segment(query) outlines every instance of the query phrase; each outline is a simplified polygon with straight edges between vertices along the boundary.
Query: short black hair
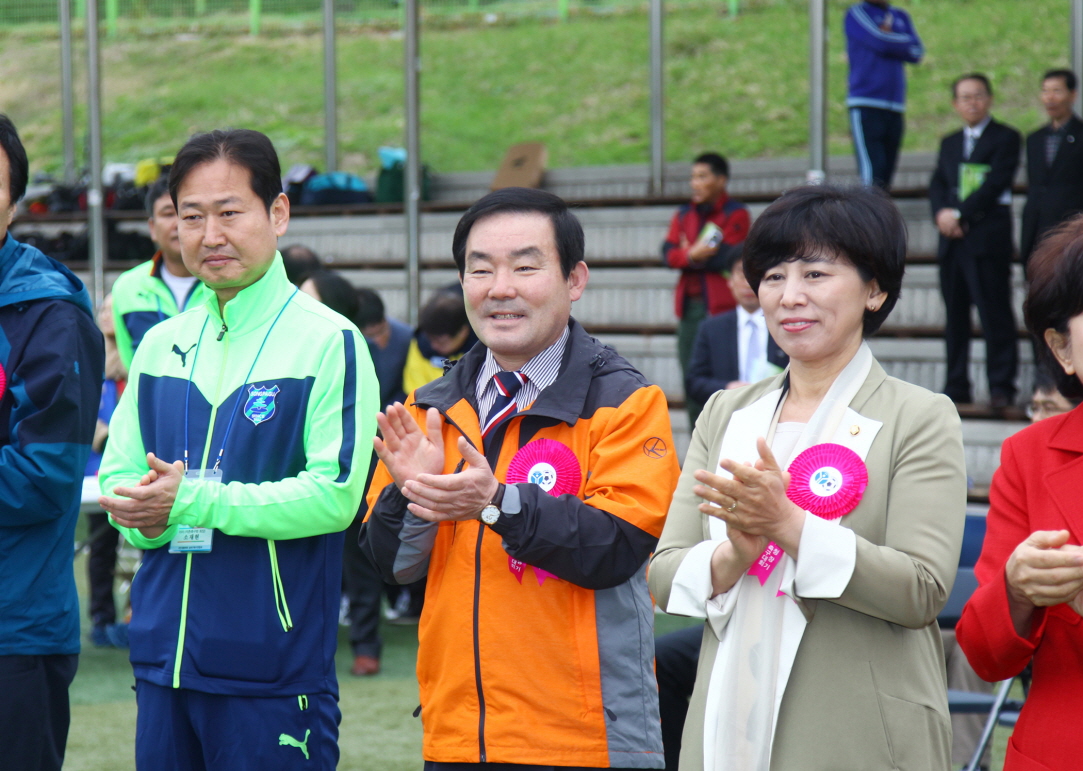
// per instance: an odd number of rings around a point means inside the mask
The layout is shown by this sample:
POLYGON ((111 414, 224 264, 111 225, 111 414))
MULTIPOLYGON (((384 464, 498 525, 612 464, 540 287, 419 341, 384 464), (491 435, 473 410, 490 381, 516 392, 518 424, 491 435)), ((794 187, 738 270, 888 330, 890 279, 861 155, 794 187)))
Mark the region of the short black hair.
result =
POLYGON ((989 96, 993 96, 993 91, 989 80, 984 74, 975 72, 958 77, 952 82, 951 89, 953 99, 957 98, 957 86, 962 82, 968 80, 975 80, 981 82, 984 86, 989 96))
POLYGON ((1064 80, 1066 88, 1070 91, 1075 91, 1077 86, 1077 79, 1076 75, 1073 71, 1068 69, 1059 68, 1057 69, 1051 69, 1045 72, 1042 78, 1043 84, 1047 79, 1060 78, 1064 80))
POLYGON ((353 322, 357 316, 358 306, 357 294, 352 284, 339 273, 331 270, 318 270, 309 274, 306 280, 310 280, 314 283, 323 304, 353 322))
POLYGON ((454 336, 469 324, 463 294, 452 291, 442 290, 433 295, 420 310, 418 328, 423 333, 430 338, 445 335, 454 336))
POLYGON ((1028 292, 1024 305, 1024 317, 1027 327, 1036 339, 1039 366, 1052 376, 1058 389, 1067 399, 1083 398, 1083 385, 1078 378, 1081 373, 1067 375, 1056 360, 1045 341, 1044 333, 1048 328, 1068 335, 1070 320, 1083 312, 1083 215, 1076 215, 1053 230, 1043 238, 1027 263, 1028 292))
POLYGON ((0 146, 7 157, 9 168, 9 187, 10 203, 15 204, 25 195, 28 179, 29 164, 26 153, 15 126, 8 116, 0 113, 0 146))
POLYGON ((357 326, 362 330, 366 327, 383 322, 386 317, 385 307, 381 297, 374 289, 363 287, 356 290, 358 306, 356 321, 357 326))
POLYGON ((453 257, 460 276, 465 273, 466 242, 473 225, 479 220, 489 216, 505 213, 538 213, 548 217, 552 225, 563 276, 567 278, 578 263, 584 260, 585 238, 582 226, 563 199, 546 191, 530 188, 510 187, 494 191, 482 197, 465 212, 456 227, 452 245, 453 257))
POLYGON ((293 244, 280 250, 288 280, 296 286, 300 286, 309 275, 316 271, 323 269, 323 264, 318 255, 309 247, 298 244, 293 244))
POLYGON ((699 155, 693 161, 693 165, 698 164, 703 164, 708 165, 716 176, 729 176, 729 165, 727 159, 720 154, 712 152, 707 152, 699 155))
POLYGON ((222 158, 249 171, 251 189, 263 202, 268 212, 276 198, 283 192, 279 159, 271 140, 260 132, 247 129, 226 129, 193 135, 179 151, 171 167, 169 178, 169 191, 176 207, 180 186, 191 171, 201 165, 222 158))
POLYGON ((893 309, 900 295, 905 267, 907 236, 904 220, 889 196, 878 187, 858 186, 814 185, 795 188, 783 194, 756 219, 743 245, 743 266, 746 277, 757 295, 760 283, 768 271, 782 263, 802 260, 824 253, 835 256, 854 266, 864 281, 875 280, 888 297, 876 312, 865 310, 862 334, 867 337, 876 332, 893 309))
POLYGON ((169 182, 167 177, 160 177, 149 185, 145 198, 145 206, 148 216, 154 218, 154 209, 157 202, 162 196, 170 193, 169 186, 169 182))

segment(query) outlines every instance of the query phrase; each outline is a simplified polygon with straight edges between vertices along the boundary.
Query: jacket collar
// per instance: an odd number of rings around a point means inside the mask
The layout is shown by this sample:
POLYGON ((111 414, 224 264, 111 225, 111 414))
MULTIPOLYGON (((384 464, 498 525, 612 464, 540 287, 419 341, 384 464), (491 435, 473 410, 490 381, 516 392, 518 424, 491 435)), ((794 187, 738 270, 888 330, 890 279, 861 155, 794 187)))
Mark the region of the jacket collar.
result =
POLYGON ((267 272, 253 284, 243 289, 232 299, 226 302, 224 316, 220 313, 217 296, 211 288, 207 288, 207 297, 204 306, 213 322, 223 323, 228 327, 230 335, 235 337, 261 327, 272 320, 277 315, 297 288, 287 280, 281 254, 277 252, 267 272))
POLYGON ((723 191, 717 200, 712 203, 705 202, 702 204, 691 203, 691 208, 700 213, 707 212, 706 217, 708 219, 717 215, 721 212, 729 200, 728 192, 723 191))
MULTIPOLYGON (((590 336, 573 317, 569 320, 570 332, 559 375, 552 385, 543 390, 525 414, 553 418, 573 425, 582 414, 589 385, 594 376, 603 371, 631 367, 621 361, 614 351, 590 336)), ((485 359, 486 347, 480 342, 456 362, 450 362, 451 367, 444 376, 419 389, 414 402, 420 406, 436 408, 445 414, 458 402, 465 399, 476 413, 475 384, 478 373, 485 359)))
MULTIPOLYGON (((1048 439, 1048 446, 1053 449, 1063 450, 1071 452, 1083 453, 1083 410, 1076 408, 1059 418, 1060 424, 1048 439)), ((1058 418, 1048 418, 1048 420, 1058 420, 1058 418)))

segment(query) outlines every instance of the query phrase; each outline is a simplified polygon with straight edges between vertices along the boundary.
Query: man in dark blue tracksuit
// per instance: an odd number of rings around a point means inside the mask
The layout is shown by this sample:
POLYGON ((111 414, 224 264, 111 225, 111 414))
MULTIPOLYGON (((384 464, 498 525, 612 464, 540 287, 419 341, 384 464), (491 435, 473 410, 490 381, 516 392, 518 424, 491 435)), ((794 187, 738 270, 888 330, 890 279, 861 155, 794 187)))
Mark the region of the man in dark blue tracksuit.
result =
POLYGON ((49 771, 61 769, 69 724, 68 688, 76 671, 79 648, 78 600, 73 571, 73 545, 83 477, 96 422, 103 377, 105 343, 93 320, 89 296, 77 277, 33 247, 17 242, 7 231, 26 186, 28 162, 13 123, 0 114, 0 369, 3 385, 0 401, 0 706, 0 743, 3 768, 49 771))
POLYGON ((847 104, 859 174, 864 184, 890 188, 904 131, 904 118, 906 91, 904 63, 918 63, 924 55, 924 47, 907 12, 888 5, 888 0, 866 0, 850 7, 844 21, 850 70, 847 104))

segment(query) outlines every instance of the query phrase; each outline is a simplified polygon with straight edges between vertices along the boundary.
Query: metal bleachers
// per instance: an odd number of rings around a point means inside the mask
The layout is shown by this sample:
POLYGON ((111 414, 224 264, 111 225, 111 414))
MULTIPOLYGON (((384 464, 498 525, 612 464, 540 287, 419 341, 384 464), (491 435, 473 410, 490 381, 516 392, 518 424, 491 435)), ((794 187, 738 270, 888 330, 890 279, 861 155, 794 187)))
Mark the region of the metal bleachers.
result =
MULTIPOLYGON (((555 169, 546 173, 545 187, 573 202, 586 232, 586 253, 591 272, 589 287, 572 312, 588 330, 616 349, 663 389, 670 401, 677 448, 683 457, 689 437, 681 373, 677 362, 673 292, 678 273, 661 265, 660 247, 676 204, 687 195, 687 164, 668 165, 662 198, 645 199, 646 166, 555 169)), ((874 353, 889 374, 938 392, 944 381, 943 307, 935 258, 937 234, 923 190, 934 160, 931 154, 906 154, 896 178, 896 202, 909 228, 908 266, 901 299, 879 335, 869 341, 874 353)), ((379 290, 390 316, 406 317, 404 214, 391 209, 327 213, 297 211, 281 244, 302 243, 312 248, 356 285, 379 290)), ((489 189, 491 172, 439 175, 434 182, 434 202, 421 213, 422 296, 458 280, 451 256, 452 234, 464 208, 489 189)), ((733 195, 747 199, 754 218, 781 189, 804 183, 804 163, 799 158, 733 162, 730 186, 733 195)), ((1020 420, 976 419, 963 412, 968 473, 976 486, 987 486, 998 463, 1000 442, 1023 425, 1020 420)), ((1017 265, 1014 276, 1013 306, 1020 335, 1019 394, 1029 394, 1033 381, 1033 351, 1022 330, 1023 277, 1017 265)), ((971 377, 977 402, 987 401, 982 339, 972 341, 971 377)), ((832 181, 854 180, 851 157, 831 158, 832 181)), ((121 222, 123 229, 143 229, 143 221, 121 222)), ((1016 196, 1012 206, 1018 219, 1024 198, 1016 196)), ((107 285, 119 272, 119 264, 107 270, 107 285)))

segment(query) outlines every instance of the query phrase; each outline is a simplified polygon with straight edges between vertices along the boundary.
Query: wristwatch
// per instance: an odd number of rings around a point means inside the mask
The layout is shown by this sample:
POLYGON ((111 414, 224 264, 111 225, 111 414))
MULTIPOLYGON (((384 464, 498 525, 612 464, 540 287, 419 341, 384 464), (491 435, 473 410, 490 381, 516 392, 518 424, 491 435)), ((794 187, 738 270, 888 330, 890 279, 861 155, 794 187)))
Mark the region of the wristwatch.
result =
POLYGON ((490 526, 496 523, 500 516, 501 512, 500 505, 504 497, 505 487, 504 483, 500 483, 492 501, 484 507, 480 513, 479 518, 483 523, 490 526))

